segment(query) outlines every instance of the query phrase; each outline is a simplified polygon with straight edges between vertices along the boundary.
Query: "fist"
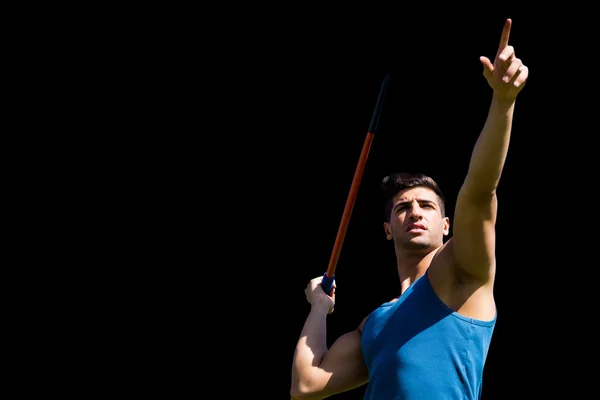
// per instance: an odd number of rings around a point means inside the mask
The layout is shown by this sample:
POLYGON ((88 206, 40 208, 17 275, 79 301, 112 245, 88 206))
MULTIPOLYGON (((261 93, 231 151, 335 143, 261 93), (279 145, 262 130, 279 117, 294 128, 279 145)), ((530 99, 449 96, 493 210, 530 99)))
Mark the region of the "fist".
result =
POLYGON ((335 296, 336 284, 334 279, 332 287, 332 292, 331 296, 323 291, 321 284, 322 282, 323 276, 318 276, 320 277, 313 278, 308 284, 305 290, 306 300, 314 307, 322 307, 327 310, 327 313, 330 314, 333 312, 335 304, 335 296))

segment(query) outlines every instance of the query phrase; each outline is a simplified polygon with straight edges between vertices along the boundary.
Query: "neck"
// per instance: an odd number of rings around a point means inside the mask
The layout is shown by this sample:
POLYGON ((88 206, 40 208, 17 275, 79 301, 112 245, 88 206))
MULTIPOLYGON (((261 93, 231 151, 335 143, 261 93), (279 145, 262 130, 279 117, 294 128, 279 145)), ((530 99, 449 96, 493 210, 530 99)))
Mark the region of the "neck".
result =
POLYGON ((417 252, 404 250, 400 251, 396 248, 397 269, 400 282, 401 294, 405 292, 412 284, 426 272, 433 258, 437 252, 438 248, 436 248, 427 252, 417 252))

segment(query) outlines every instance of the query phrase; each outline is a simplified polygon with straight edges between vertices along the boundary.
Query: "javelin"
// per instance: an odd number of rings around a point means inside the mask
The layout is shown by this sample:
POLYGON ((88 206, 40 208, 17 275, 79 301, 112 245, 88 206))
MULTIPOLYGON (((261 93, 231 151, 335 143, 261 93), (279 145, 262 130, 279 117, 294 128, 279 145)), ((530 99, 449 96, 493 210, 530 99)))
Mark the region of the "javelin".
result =
POLYGON ((389 72, 385 77, 381 85, 380 91, 359 159, 355 172, 349 194, 346 203, 328 266, 327 271, 324 273, 321 285, 323 290, 331 296, 333 295, 333 284, 335 277, 335 271, 353 208, 367 160, 374 134, 377 128, 390 78, 389 72))

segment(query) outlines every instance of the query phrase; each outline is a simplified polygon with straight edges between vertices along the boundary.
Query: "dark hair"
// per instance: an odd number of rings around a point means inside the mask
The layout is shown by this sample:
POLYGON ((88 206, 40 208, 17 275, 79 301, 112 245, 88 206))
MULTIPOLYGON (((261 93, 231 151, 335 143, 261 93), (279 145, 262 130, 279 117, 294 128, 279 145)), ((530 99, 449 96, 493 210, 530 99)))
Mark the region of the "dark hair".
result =
POLYGON ((442 218, 446 216, 445 211, 445 198, 439 186, 432 178, 421 173, 394 173, 383 178, 381 185, 384 197, 384 208, 385 214, 384 218, 386 222, 390 222, 390 217, 393 205, 393 199, 396 194, 405 189, 416 187, 424 187, 433 190, 438 198, 442 218))

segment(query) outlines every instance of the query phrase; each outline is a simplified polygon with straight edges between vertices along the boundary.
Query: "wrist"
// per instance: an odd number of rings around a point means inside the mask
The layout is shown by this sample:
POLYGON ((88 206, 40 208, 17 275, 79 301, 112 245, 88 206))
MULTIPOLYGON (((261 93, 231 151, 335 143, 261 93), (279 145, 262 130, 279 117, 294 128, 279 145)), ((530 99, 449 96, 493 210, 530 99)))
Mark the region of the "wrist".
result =
POLYGON ((494 93, 491 103, 490 111, 497 112, 503 114, 508 113, 512 113, 514 109, 515 99, 514 97, 508 97, 500 94, 494 93))
POLYGON ((492 101, 499 105, 510 107, 514 104, 516 100, 516 96, 512 95, 507 95, 507 94, 494 91, 492 97, 492 101))
POLYGON ((311 303, 311 313, 317 314, 320 315, 325 315, 329 314, 329 313, 331 306, 330 304, 320 301, 315 301, 317 302, 311 303))

